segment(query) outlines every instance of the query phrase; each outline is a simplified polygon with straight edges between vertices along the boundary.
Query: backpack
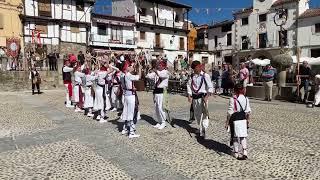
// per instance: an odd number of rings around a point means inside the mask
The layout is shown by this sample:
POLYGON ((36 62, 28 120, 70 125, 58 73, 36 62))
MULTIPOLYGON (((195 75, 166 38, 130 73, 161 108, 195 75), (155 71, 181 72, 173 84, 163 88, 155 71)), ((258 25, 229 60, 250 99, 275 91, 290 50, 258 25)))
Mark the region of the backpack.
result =
POLYGON ((239 101, 237 100, 239 99, 234 98, 235 110, 236 108, 236 102, 238 102, 240 106, 241 110, 240 108, 240 112, 237 112, 239 111, 233 113, 230 118, 230 122, 241 120, 245 120, 246 119, 246 115, 245 111, 247 107, 247 97, 246 100, 246 105, 245 109, 243 109, 239 101))

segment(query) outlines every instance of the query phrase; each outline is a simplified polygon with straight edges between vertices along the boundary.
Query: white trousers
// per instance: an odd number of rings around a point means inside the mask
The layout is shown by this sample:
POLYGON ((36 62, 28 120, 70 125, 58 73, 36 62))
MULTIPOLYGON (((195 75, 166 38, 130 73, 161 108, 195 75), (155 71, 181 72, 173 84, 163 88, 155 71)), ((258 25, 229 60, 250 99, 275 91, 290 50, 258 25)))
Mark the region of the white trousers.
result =
POLYGON ((242 137, 240 138, 233 138, 233 149, 235 153, 240 153, 244 155, 247 155, 247 139, 246 137, 242 137))
POLYGON ((83 89, 79 87, 81 86, 75 85, 73 88, 73 94, 74 102, 77 103, 81 100, 79 98, 80 92, 80 91, 83 89))
POLYGON ((95 98, 93 108, 96 111, 103 110, 104 108, 103 90, 103 88, 99 86, 97 86, 95 92, 95 98))
POLYGON ((92 87, 86 87, 85 90, 85 97, 84 104, 84 108, 92 108, 93 106, 94 100, 92 95, 91 92, 92 87))
POLYGON ((165 123, 166 119, 166 114, 164 110, 163 109, 163 94, 154 94, 154 99, 155 107, 155 111, 158 123, 163 124, 161 123, 165 123))
POLYGON ((135 95, 131 95, 127 96, 124 96, 124 107, 122 115, 122 120, 125 121, 133 121, 134 116, 135 102, 135 95))
POLYGON ((204 107, 203 101, 202 98, 198 98, 200 99, 193 99, 193 107, 195 120, 197 120, 197 124, 198 124, 200 129, 200 133, 207 129, 209 125, 209 119, 208 115, 203 107, 204 107))
POLYGON ((118 93, 119 86, 113 86, 111 92, 111 106, 118 109, 121 108, 121 104, 120 97, 117 96, 117 91, 118 93))
POLYGON ((68 84, 64 84, 66 91, 66 103, 67 105, 71 105, 71 100, 69 96, 69 93, 68 84))

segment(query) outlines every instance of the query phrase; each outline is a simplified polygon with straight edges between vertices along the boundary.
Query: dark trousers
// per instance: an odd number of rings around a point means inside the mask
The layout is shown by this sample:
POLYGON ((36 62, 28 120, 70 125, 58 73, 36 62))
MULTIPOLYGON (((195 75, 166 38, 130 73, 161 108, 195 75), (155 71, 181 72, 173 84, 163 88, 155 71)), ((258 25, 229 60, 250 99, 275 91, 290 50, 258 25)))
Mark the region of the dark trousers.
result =
POLYGON ((303 101, 306 101, 308 97, 309 89, 309 80, 302 80, 300 86, 299 84, 299 89, 300 91, 303 86, 304 89, 304 96, 303 101))
POLYGON ((34 94, 35 88, 36 87, 39 95, 40 93, 40 84, 38 83, 32 83, 32 94, 34 94))
POLYGON ((51 60, 49 60, 49 70, 52 71, 54 70, 53 61, 51 60))

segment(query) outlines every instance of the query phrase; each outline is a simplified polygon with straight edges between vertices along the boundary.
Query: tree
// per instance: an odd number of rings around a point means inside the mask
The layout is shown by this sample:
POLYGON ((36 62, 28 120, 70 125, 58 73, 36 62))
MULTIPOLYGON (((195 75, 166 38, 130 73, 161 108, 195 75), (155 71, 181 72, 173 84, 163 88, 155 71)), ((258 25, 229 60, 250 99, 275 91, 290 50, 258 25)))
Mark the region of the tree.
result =
POLYGON ((291 56, 287 53, 282 53, 280 54, 275 56, 271 62, 271 65, 277 69, 279 73, 278 74, 278 86, 280 87, 284 87, 286 84, 286 69, 290 67, 293 63, 293 60, 291 56))

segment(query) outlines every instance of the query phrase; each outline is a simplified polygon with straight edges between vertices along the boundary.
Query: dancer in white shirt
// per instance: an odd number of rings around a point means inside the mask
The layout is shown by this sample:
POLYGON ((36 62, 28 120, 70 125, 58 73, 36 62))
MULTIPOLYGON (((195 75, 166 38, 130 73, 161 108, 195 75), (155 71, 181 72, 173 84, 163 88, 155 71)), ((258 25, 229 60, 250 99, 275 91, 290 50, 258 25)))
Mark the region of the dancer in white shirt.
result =
POLYGON ((141 70, 138 66, 137 75, 132 74, 135 70, 135 63, 132 63, 128 61, 126 61, 124 66, 123 68, 124 76, 121 80, 123 90, 124 98, 124 107, 122 115, 122 119, 125 123, 122 132, 122 134, 129 134, 129 138, 135 138, 141 136, 137 134, 136 133, 136 129, 135 125, 138 117, 138 99, 136 91, 136 89, 134 86, 134 81, 138 81, 141 77, 141 70))
POLYGON ((83 87, 83 79, 85 76, 85 74, 81 72, 81 66, 77 66, 74 75, 74 101, 76 104, 75 112, 85 112, 81 109, 83 109, 83 105, 84 99, 82 85, 83 87))
POLYGON ((200 137, 205 138, 206 132, 207 127, 208 129, 209 123, 208 102, 209 95, 210 96, 213 92, 213 85, 209 74, 205 73, 201 64, 200 61, 193 61, 191 67, 192 68, 194 72, 189 80, 187 84, 188 100, 192 105, 193 112, 189 112, 194 114, 195 121, 196 119, 197 121, 198 126, 199 124, 200 137))
POLYGON ((85 71, 86 76, 85 77, 86 82, 85 87, 85 98, 84 103, 85 115, 87 115, 88 117, 92 117, 95 115, 92 112, 94 101, 94 92, 93 85, 96 78, 95 79, 94 73, 91 73, 89 66, 85 71))
POLYGON ((157 66, 157 69, 152 70, 152 72, 148 73, 145 77, 152 80, 154 80, 155 84, 155 87, 153 93, 153 98, 155 105, 155 110, 158 123, 153 127, 160 129, 160 130, 166 127, 166 123, 167 115, 166 111, 167 111, 164 106, 165 99, 164 98, 164 94, 166 94, 166 89, 168 86, 168 82, 170 75, 169 71, 167 70, 166 69, 167 65, 165 61, 160 61, 157 66))
POLYGON ((228 113, 226 124, 226 128, 228 128, 229 127, 231 135, 231 144, 233 147, 234 157, 240 160, 244 160, 247 159, 248 153, 247 140, 248 132, 247 132, 251 110, 250 104, 248 98, 244 96, 245 90, 242 84, 236 84, 234 88, 235 95, 229 99, 229 105, 227 113, 228 113))

